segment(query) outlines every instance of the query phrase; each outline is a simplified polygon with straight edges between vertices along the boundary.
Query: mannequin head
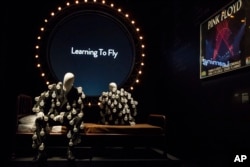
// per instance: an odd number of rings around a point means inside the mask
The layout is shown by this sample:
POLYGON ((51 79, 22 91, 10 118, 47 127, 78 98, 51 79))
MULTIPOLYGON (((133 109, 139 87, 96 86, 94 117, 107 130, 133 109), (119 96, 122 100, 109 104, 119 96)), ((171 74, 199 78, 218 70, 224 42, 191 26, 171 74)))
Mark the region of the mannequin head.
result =
POLYGON ((63 90, 67 92, 72 88, 74 81, 75 78, 73 73, 69 72, 68 72, 64 75, 63 84, 63 90))
POLYGON ((114 92, 117 90, 117 86, 115 82, 111 82, 110 84, 109 82, 109 91, 114 92))

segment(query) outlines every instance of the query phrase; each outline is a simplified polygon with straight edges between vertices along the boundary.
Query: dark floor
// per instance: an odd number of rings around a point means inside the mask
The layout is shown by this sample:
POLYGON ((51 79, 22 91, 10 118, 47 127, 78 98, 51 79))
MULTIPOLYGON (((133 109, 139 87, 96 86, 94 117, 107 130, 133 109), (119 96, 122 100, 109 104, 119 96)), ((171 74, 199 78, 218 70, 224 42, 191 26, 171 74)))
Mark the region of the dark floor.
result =
MULTIPOLYGON (((233 162, 234 158, 239 153, 234 153, 232 154, 226 150, 222 151, 217 150, 213 151, 209 151, 205 150, 195 154, 190 149, 190 153, 180 158, 172 153, 164 153, 161 149, 157 148, 133 147, 134 148, 114 147, 105 147, 101 148, 99 147, 95 149, 90 147, 81 147, 75 148, 75 152, 76 160, 70 164, 67 160, 66 155, 67 148, 63 147, 52 147, 47 150, 47 161, 42 165, 32 163, 33 155, 32 151, 28 149, 16 150, 16 154, 12 158, 5 167, 249 167, 249 162, 240 163, 238 162, 233 162), (229 155, 234 155, 234 156, 227 156, 229 155)), ((247 158, 249 159, 249 155, 247 158)))
POLYGON ((84 148, 77 148, 75 153, 76 159, 74 162, 68 162, 65 156, 67 150, 59 148, 51 149, 47 152, 48 156, 46 163, 40 165, 32 163, 32 155, 29 153, 18 153, 10 162, 9 167, 31 167, 35 166, 44 167, 76 167, 80 166, 89 167, 102 167, 100 166, 119 167, 179 167, 183 166, 181 160, 169 154, 165 155, 164 156, 163 151, 155 148, 145 148, 141 147, 135 148, 109 147, 100 149, 84 148))

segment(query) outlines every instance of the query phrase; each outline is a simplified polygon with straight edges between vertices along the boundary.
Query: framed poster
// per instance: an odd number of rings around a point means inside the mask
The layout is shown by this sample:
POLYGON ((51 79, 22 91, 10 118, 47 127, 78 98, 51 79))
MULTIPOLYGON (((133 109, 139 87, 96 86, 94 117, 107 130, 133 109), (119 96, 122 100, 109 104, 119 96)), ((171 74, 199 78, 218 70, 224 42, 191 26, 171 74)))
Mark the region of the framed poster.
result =
POLYGON ((250 30, 249 26, 250 20, 250 12, 249 8, 250 0, 234 0, 215 13, 203 22, 200 25, 200 79, 202 79, 213 76, 221 74, 239 69, 250 66, 250 30))

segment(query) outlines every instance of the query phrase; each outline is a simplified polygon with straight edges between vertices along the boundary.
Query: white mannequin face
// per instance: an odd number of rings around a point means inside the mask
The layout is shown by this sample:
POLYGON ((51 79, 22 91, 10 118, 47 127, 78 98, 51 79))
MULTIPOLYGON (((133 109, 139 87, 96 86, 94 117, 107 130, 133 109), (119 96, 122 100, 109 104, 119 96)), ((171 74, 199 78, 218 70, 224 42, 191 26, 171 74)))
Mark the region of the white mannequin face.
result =
POLYGON ((109 84, 109 91, 114 92, 117 90, 117 87, 116 83, 112 82, 109 84))
POLYGON ((73 73, 67 72, 69 73, 67 73, 64 75, 63 86, 64 91, 68 92, 72 87, 74 82, 74 80, 75 78, 73 73))

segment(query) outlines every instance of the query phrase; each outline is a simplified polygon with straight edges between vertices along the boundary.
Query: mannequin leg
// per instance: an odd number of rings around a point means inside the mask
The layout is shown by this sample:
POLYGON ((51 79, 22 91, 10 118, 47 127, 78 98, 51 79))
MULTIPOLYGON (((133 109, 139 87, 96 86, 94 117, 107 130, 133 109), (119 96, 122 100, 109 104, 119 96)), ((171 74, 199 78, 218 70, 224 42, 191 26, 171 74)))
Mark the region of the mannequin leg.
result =
POLYGON ((82 123, 82 117, 80 117, 76 115, 73 119, 69 120, 67 129, 68 129, 67 137, 69 140, 67 154, 67 159, 70 161, 75 160, 74 152, 74 150, 75 152, 74 147, 77 145, 81 142, 80 129, 84 128, 82 126, 83 121, 82 123))
POLYGON ((35 153, 33 160, 33 162, 40 162, 45 161, 47 160, 46 151, 46 138, 48 131, 49 126, 47 122, 47 121, 44 120, 44 117, 38 117, 35 121, 34 132, 32 138, 33 142, 32 143, 32 148, 34 149, 35 153))

